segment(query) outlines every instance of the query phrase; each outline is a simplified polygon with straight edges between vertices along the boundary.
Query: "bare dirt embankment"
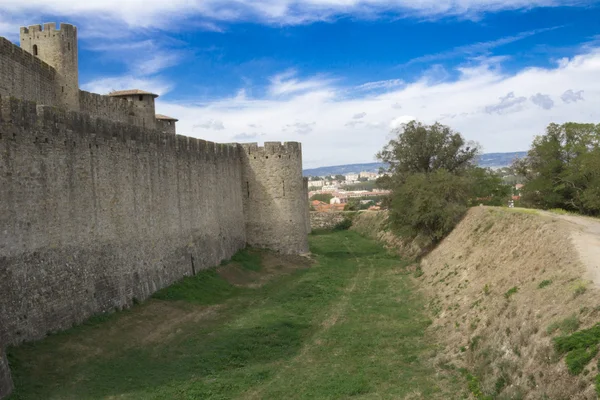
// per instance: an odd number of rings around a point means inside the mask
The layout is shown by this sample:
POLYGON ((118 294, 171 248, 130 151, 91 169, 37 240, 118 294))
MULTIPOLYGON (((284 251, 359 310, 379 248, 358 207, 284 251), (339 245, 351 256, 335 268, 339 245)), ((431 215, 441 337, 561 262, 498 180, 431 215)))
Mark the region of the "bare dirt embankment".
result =
MULTIPOLYGON (((479 207, 470 210, 463 220, 445 240, 421 260, 422 275, 416 279, 429 298, 428 308, 433 322, 428 330, 440 346, 431 359, 440 371, 465 368, 476 378, 471 381, 472 386, 481 390, 480 396, 502 399, 597 399, 593 381, 598 373, 596 356, 579 375, 573 376, 568 371, 563 357, 555 352, 551 338, 592 326, 600 321, 600 301, 598 285, 600 280, 600 222, 592 219, 521 210, 479 207)), ((357 217, 355 228, 384 240, 390 245, 412 249, 388 232, 381 232, 386 216, 371 214, 357 217)))

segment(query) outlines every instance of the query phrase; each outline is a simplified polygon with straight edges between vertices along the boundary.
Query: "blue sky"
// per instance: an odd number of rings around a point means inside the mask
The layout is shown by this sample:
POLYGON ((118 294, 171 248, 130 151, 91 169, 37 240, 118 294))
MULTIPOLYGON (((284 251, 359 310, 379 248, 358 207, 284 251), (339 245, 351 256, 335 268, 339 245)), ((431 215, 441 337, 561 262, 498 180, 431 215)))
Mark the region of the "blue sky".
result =
POLYGON ((599 1, 523 0, 176 0, 168 2, 149 0, 91 0, 75 4, 68 0, 19 2, 14 0, 0 0, 0 35, 16 40, 19 26, 53 21, 74 23, 79 28, 80 87, 103 94, 111 90, 137 88, 159 92, 157 111, 180 119, 177 130, 182 134, 220 142, 243 141, 302 141, 306 167, 369 161, 402 123, 415 118, 427 123, 439 121, 461 132, 468 139, 480 142, 487 152, 526 150, 534 137, 550 122, 600 122, 600 5, 599 1))

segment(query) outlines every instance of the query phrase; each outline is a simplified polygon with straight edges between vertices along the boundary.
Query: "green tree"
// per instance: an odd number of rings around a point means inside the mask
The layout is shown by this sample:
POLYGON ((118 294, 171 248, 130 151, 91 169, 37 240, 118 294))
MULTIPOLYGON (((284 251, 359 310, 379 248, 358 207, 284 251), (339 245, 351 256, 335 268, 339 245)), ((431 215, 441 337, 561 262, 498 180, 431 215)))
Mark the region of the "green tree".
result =
MULTIPOLYGON (((438 241, 452 229, 466 211, 474 188, 474 177, 479 175, 483 182, 488 183, 486 173, 473 171, 480 147, 473 143, 467 143, 461 135, 448 127, 437 123, 430 126, 413 121, 403 128, 395 131, 396 136, 377 154, 377 158, 387 164, 390 177, 381 179, 377 182, 378 186, 392 189, 392 194, 389 201, 390 219, 392 225, 398 233, 408 237, 425 236, 434 242, 438 241)), ((486 188, 478 188, 483 192, 487 192, 486 188)))
POLYGON ((321 194, 316 194, 311 197, 310 200, 316 200, 324 202, 328 204, 330 203, 330 201, 333 197, 333 195, 328 193, 319 193, 321 194))
POLYGON ((375 157, 388 165, 387 171, 396 177, 409 173, 429 173, 440 169, 444 169, 451 173, 460 173, 472 166, 479 152, 479 146, 474 143, 466 143, 463 137, 458 133, 453 131, 448 127, 438 123, 429 126, 416 121, 411 121, 403 127, 392 132, 398 136, 388 143, 375 157))
POLYGON ((471 186, 470 195, 470 205, 474 205, 483 204, 493 206, 500 206, 506 204, 509 198, 512 193, 512 189, 509 185, 505 184, 502 178, 499 174, 488 168, 473 167, 467 171, 471 186))
POLYGON ((395 230, 403 236, 412 237, 423 235, 435 242, 440 240, 453 229, 460 220, 468 208, 467 204, 470 194, 470 183, 467 177, 453 174, 443 168, 427 173, 417 173, 409 175, 403 184, 396 187, 391 198, 390 219, 395 230))
POLYGON ((552 208, 561 208, 585 214, 596 215, 600 214, 600 199, 599 195, 600 176, 600 125, 571 123, 560 125, 551 123, 547 128, 545 134, 535 138, 526 158, 513 162, 513 168, 516 173, 525 177, 525 186, 523 190, 523 203, 528 206, 547 209, 552 208))

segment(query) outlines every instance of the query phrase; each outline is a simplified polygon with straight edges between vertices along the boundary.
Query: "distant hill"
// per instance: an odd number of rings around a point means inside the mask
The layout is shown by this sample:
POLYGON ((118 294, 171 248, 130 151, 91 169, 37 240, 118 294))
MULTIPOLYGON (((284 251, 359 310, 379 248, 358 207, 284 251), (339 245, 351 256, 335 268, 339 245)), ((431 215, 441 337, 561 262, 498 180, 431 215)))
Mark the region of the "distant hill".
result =
MULTIPOLYGON (((303 170, 304 176, 320 176, 335 175, 339 174, 343 175, 351 173, 358 173, 363 171, 368 172, 378 172, 380 167, 384 167, 384 163, 364 163, 360 164, 352 164, 333 166, 329 166, 303 170)), ((514 159, 524 157, 527 152, 512 152, 508 153, 490 153, 484 154, 480 157, 479 164, 482 167, 497 168, 505 167, 510 165, 514 159)))

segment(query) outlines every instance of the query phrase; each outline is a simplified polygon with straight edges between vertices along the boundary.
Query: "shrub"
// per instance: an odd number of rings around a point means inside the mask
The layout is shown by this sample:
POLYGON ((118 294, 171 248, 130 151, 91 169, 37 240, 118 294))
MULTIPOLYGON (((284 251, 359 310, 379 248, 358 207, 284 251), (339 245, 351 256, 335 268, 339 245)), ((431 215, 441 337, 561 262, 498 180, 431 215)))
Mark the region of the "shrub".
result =
POLYGON ((391 200, 390 220, 394 229, 402 236, 414 238, 420 234, 425 236, 435 242, 439 241, 452 230, 461 219, 467 210, 469 183, 466 178, 452 174, 444 170, 439 170, 428 174, 421 173, 409 175, 402 184, 394 189, 391 200))
POLYGON ((574 287, 573 292, 573 296, 576 297, 577 297, 585 293, 587 289, 586 284, 582 282, 580 282, 574 287))
POLYGON ((424 275, 424 271, 423 271, 421 266, 419 265, 418 265, 415 270, 414 273, 414 277, 417 278, 418 278, 424 275))
POLYGON ((595 357, 598 352, 598 347, 599 346, 595 345, 588 348, 578 348, 573 350, 568 353, 565 360, 569 371, 572 375, 576 375, 580 374, 591 360, 595 357))
POLYGON ((352 225, 352 219, 345 217, 345 218, 334 226, 333 230, 336 231, 349 230, 352 225))

